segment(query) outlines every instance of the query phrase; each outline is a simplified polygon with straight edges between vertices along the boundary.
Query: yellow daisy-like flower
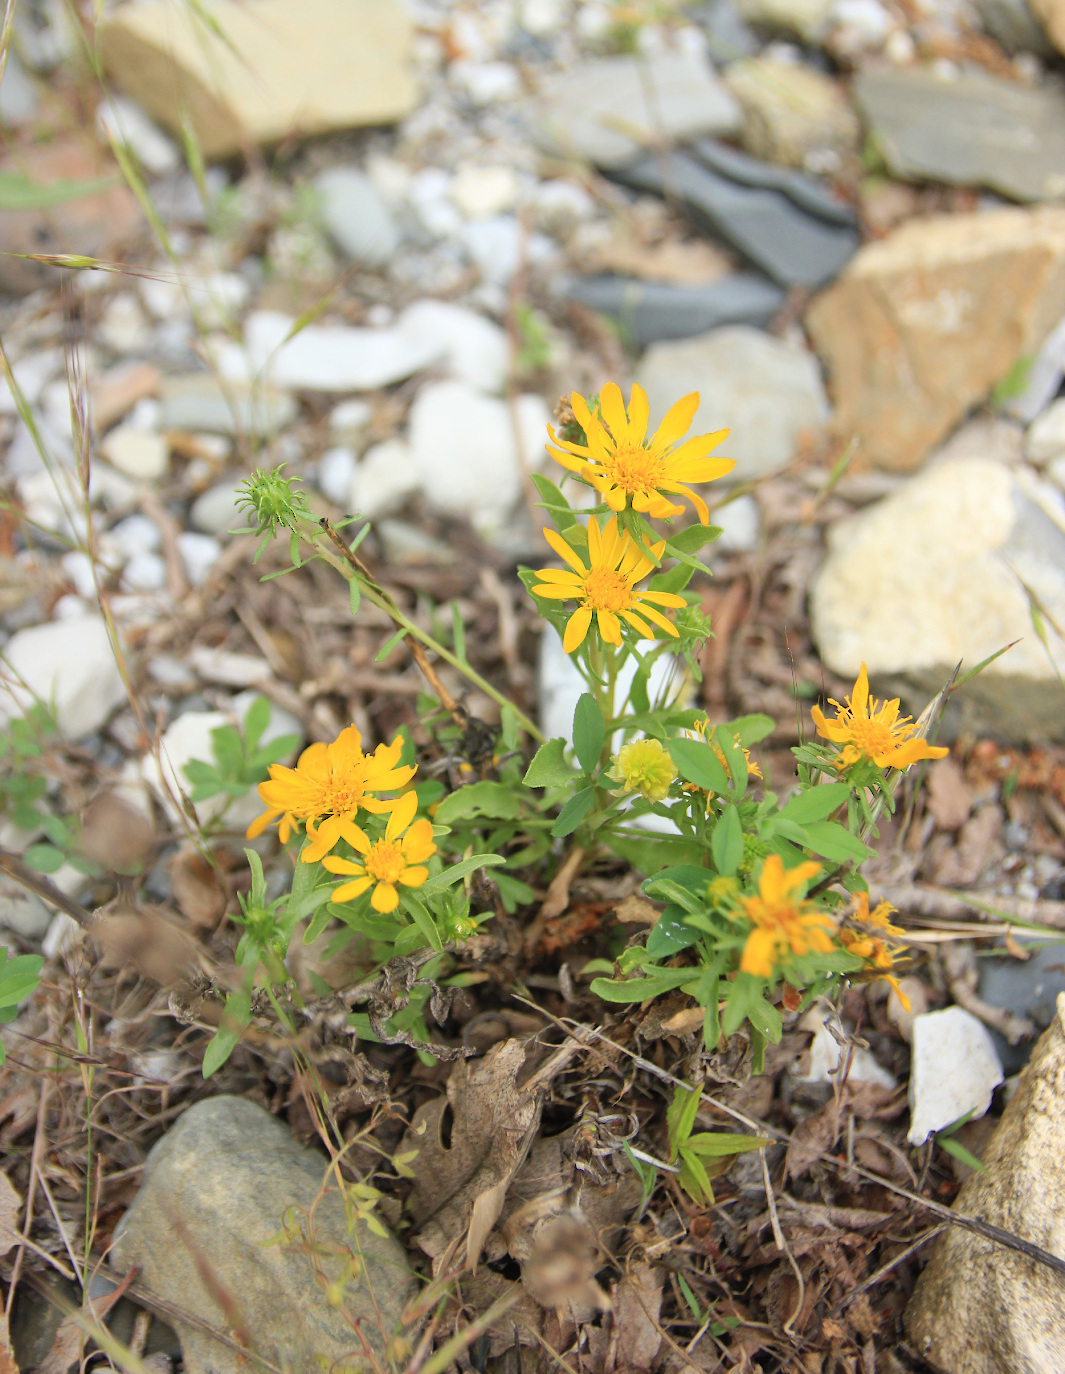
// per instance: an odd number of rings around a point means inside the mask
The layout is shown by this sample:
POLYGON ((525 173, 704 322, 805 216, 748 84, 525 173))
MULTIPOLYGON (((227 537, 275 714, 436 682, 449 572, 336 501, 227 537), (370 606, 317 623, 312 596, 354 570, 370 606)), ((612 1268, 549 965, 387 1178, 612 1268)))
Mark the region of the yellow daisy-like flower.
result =
POLYGON ((656 738, 646 738, 626 743, 614 758, 614 765, 608 776, 622 783, 625 792, 637 791, 651 802, 661 801, 668 795, 672 781, 677 777, 677 769, 668 751, 656 738))
POLYGON ((589 563, 587 567, 570 545, 556 532, 545 528, 543 534, 556 553, 569 565, 569 569, 543 569, 536 572, 542 583, 531 588, 534 594, 548 599, 581 601, 567 623, 563 641, 564 652, 572 653, 584 642, 594 613, 602 639, 610 644, 621 645, 621 619, 635 628, 643 639, 655 638, 648 621, 667 634, 678 637, 677 628, 655 607, 678 608, 687 604, 678 594, 650 590, 636 591, 636 584, 657 566, 648 552, 660 559, 666 541, 641 549, 626 531, 619 532, 616 517, 611 517, 601 531, 594 515, 587 524, 589 563))
POLYGON ((398 906, 397 884, 407 887, 419 887, 428 879, 428 870, 423 864, 436 850, 431 822, 423 817, 411 824, 417 810, 417 796, 412 790, 400 798, 389 816, 384 837, 372 842, 359 827, 351 826, 352 835, 345 837, 355 850, 363 856, 361 863, 331 855, 323 860, 324 867, 331 873, 352 876, 353 881, 341 885, 334 891, 331 901, 341 903, 353 899, 372 888, 371 905, 378 913, 387 914, 398 906))
POLYGON ((702 523, 709 524, 709 511, 705 501, 685 484, 691 482, 706 483, 726 475, 736 466, 733 459, 706 457, 729 433, 728 429, 693 438, 675 446, 691 425, 699 405, 700 393, 691 393, 676 403, 668 412, 655 434, 647 440, 649 409, 646 393, 634 383, 627 414, 621 390, 615 383, 607 383, 599 394, 600 419, 593 416, 585 399, 573 392, 570 404, 587 440, 583 446, 558 438, 550 424, 548 429, 553 446, 547 449, 556 460, 592 485, 613 510, 620 513, 631 502, 632 509, 656 518, 679 515, 684 507, 669 499, 667 492, 688 498, 702 523))
POLYGON ((829 953, 834 947, 831 937, 836 925, 826 913, 797 895, 807 882, 821 871, 821 864, 809 861, 785 871, 780 855, 772 854, 765 861, 760 874, 758 895, 743 899, 743 910, 756 927, 748 937, 741 957, 740 970, 763 978, 772 977, 775 966, 788 951, 798 957, 810 952, 829 953))
POLYGON ((830 702, 837 710, 837 718, 829 722, 817 705, 810 710, 818 735, 844 747, 835 761, 836 770, 843 772, 863 758, 871 759, 878 767, 905 770, 918 760, 942 758, 948 754, 948 748, 929 745, 923 737, 913 737, 917 727, 908 716, 899 720, 899 698, 881 703, 870 697, 866 665, 862 663, 853 691, 842 706, 832 698, 830 702))
POLYGON ((890 946, 884 937, 904 937, 905 931, 891 924, 888 918, 895 909, 889 902, 882 901, 870 912, 868 893, 862 892, 856 895, 856 907, 850 918, 866 929, 858 930, 845 927, 839 931, 840 941, 849 953, 866 960, 874 978, 882 978, 892 986, 905 1010, 910 1011, 910 1001, 900 987, 897 977, 890 972, 899 956, 905 952, 900 946, 890 946))
POLYGON ((377 793, 397 792, 408 784, 417 769, 413 766, 399 766, 403 740, 397 736, 390 745, 379 744, 370 756, 362 752, 360 731, 353 725, 346 728, 332 744, 314 743, 303 751, 294 769, 278 764, 270 765, 270 779, 258 786, 259 796, 269 809, 247 828, 247 837, 252 839, 278 820, 280 837, 285 843, 297 823, 305 821, 310 844, 302 851, 303 862, 317 862, 343 838, 354 844, 352 834, 362 834, 352 822, 359 809, 378 814, 390 812, 399 804, 400 798, 382 799, 377 793))

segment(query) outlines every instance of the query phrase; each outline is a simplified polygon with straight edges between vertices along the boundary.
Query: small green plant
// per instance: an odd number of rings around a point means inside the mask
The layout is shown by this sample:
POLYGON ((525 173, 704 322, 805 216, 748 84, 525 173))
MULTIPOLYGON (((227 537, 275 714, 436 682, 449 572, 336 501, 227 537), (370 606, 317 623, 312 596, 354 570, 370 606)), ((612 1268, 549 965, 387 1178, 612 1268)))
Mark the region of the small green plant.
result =
POLYGON ((32 833, 43 830, 46 839, 29 844, 21 857, 28 866, 41 873, 54 873, 66 862, 86 873, 96 873, 95 867, 78 853, 76 846, 78 827, 74 818, 57 816, 46 802, 50 782, 45 769, 46 753, 58 729, 54 717, 45 705, 38 703, 28 708, 23 716, 12 720, 0 732, 0 814, 20 829, 32 833))
POLYGON ((763 1148, 771 1143, 768 1139, 726 1132, 692 1132, 700 1104, 700 1093, 683 1086, 678 1086, 667 1112, 667 1127, 670 1151, 670 1162, 680 1162, 679 1183, 697 1205, 708 1206, 715 1202, 710 1178, 724 1172, 735 1155, 763 1148))
MULTIPOLYGON (((13 1020, 18 1012, 20 1004, 35 994, 39 985, 40 972, 43 966, 43 958, 38 955, 27 955, 13 956, 7 948, 0 946, 0 1024, 5 1024, 13 1020)), ((6 1048, 0 1040, 0 1064, 4 1063, 6 1056, 6 1048)))
POLYGON ((960 1142, 953 1138, 960 1129, 975 1116, 975 1111, 971 1110, 957 1120, 933 1135, 933 1140, 955 1159, 974 1171, 987 1174, 988 1170, 980 1160, 960 1142))
POLYGON ((211 731, 213 762, 192 759, 183 769, 192 787, 190 799, 195 805, 223 794, 232 801, 240 798, 267 779, 270 766, 290 754, 299 745, 300 737, 295 734, 281 735, 263 746, 260 741, 271 720, 271 705, 264 697, 257 697, 249 708, 241 729, 227 724, 211 731))

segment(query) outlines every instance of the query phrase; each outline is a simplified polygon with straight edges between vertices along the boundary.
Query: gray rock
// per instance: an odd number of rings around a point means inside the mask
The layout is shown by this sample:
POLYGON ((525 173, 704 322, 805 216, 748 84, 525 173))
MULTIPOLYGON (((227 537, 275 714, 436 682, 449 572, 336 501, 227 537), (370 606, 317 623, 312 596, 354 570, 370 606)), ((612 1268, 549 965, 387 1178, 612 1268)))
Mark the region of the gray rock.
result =
POLYGON ((14 52, 9 46, 3 79, 0 83, 0 124, 12 127, 28 122, 36 113, 39 103, 39 93, 14 52))
POLYGON ((741 482, 764 476, 792 461, 801 432, 822 428, 829 414, 816 359, 802 348, 741 325, 718 330, 688 340, 655 344, 646 354, 637 371, 637 378, 648 394, 652 425, 657 425, 675 400, 695 390, 701 394, 701 403, 689 433, 695 435, 727 428, 732 432, 714 456, 732 457, 737 465, 728 481, 741 482))
POLYGON ((1046 34, 1024 0, 975 0, 975 6, 985 29, 1007 53, 1030 52, 1045 58, 1053 56, 1055 51, 1046 34))
POLYGON ((705 285, 680 285, 605 275, 564 280, 557 287, 559 296, 585 305, 618 321, 628 342, 641 349, 661 340, 685 338, 728 324, 766 325, 783 306, 786 293, 766 278, 750 274, 735 273, 705 285))
POLYGON ((586 61, 547 77, 530 112, 533 134, 540 146, 554 156, 590 162, 602 167, 617 168, 640 158, 646 149, 658 142, 682 141, 703 134, 730 134, 738 131, 743 121, 739 105, 700 56, 690 53, 671 53, 640 60, 625 55, 586 61))
POLYGON ((355 167, 336 167, 322 173, 312 182, 321 199, 320 212, 324 226, 337 246, 353 261, 372 267, 381 267, 388 263, 399 247, 400 236, 392 214, 369 178, 355 167))
POLYGON ((985 186, 1017 201, 1036 201, 1065 195, 1065 93, 1048 84, 1032 88, 981 72, 969 72, 946 81, 932 68, 871 67, 860 72, 854 82, 854 96, 892 172, 899 177, 939 181, 962 186, 985 186))
MULTIPOLYGON (((979 996, 985 1002, 1031 1020, 1041 1033, 1054 1021, 1057 996, 1065 992, 1065 970, 1059 944, 1032 948, 1026 961, 1011 957, 979 958, 978 963, 980 973, 979 996)), ((1032 1047, 1031 1043, 1011 1045, 998 1033, 992 1030, 992 1038, 1007 1073, 1017 1072, 1028 1060, 1032 1047)), ((1026 933, 1017 931, 1018 938, 1025 941, 1026 933)))
POLYGON ((738 7, 741 14, 749 22, 768 28, 798 35, 809 43, 816 43, 824 37, 830 25, 833 8, 833 0, 739 0, 738 7))
POLYGON ((715 62, 724 64, 754 54, 760 46, 757 37, 730 0, 706 0, 687 9, 688 16, 701 27, 706 36, 708 52, 715 62))
POLYGON ((122 590, 147 593, 161 591, 166 587, 168 574, 166 562, 160 555, 153 553, 140 553, 129 559, 125 566, 121 579, 122 590))
POLYGON ((160 429, 227 434, 251 433, 268 437, 288 425, 296 416, 298 408, 295 399, 285 393, 257 387, 252 389, 236 381, 227 383, 224 391, 211 375, 205 373, 169 377, 164 381, 161 398, 160 429))
POLYGON ((206 580, 211 568, 221 555, 222 547, 218 540, 208 534, 191 531, 183 531, 176 536, 175 542, 189 581, 193 586, 199 586, 206 580))
POLYGON ((1065 624, 1065 505, 1060 494, 1023 467, 1010 469, 992 457, 970 457, 937 462, 878 503, 830 528, 827 557, 810 588, 812 632, 829 668, 853 679, 865 661, 877 695, 904 697, 915 714, 946 681, 960 659, 969 668, 1014 641, 1020 641, 951 698, 941 732, 948 739, 960 729, 1003 739, 1065 738, 1065 691, 1057 674, 1065 665, 1065 644, 1053 627, 1065 624), (1047 645, 1033 632, 1029 591, 1044 609, 1047 645))
POLYGON ((811 177, 764 163, 709 140, 701 140, 685 152, 649 157, 614 174, 627 185, 682 200, 696 223, 727 242, 782 286, 819 286, 839 275, 860 244, 852 211, 834 199, 811 177))
POLYGON ((189 518, 193 528, 202 534, 214 536, 225 534, 228 530, 247 526, 249 514, 238 509, 238 491, 244 479, 228 479, 204 491, 192 504, 189 518))
POLYGON ((459 554, 447 544, 431 536, 423 529, 411 523, 394 519, 381 519, 376 526, 386 563, 399 567, 430 566, 446 567, 458 564, 459 554))
POLYGON ((1005 413, 1025 423, 1033 421, 1044 409, 1059 390, 1065 371, 1065 319, 1062 319, 1047 335, 1027 368, 1023 388, 1018 394, 1009 398, 1002 407, 1005 413))
POLYGON ((1039 466, 1044 466, 1065 455, 1065 398, 1054 402, 1037 416, 1029 428, 1025 440, 1024 450, 1027 460, 1039 466))
MULTIPOLYGON (((191 1106, 149 1154, 139 1194, 120 1224, 111 1258, 121 1273, 140 1265, 139 1281, 179 1309, 192 1312, 220 1331, 231 1331, 234 1316, 217 1301, 219 1290, 228 1294, 257 1354, 298 1374, 338 1365, 354 1371, 379 1367, 364 1354, 356 1332, 359 1328, 378 1359, 383 1359, 405 1304, 417 1288, 402 1248, 393 1237, 376 1235, 362 1222, 350 1236, 343 1203, 325 1156, 297 1145, 286 1126, 250 1101, 224 1095, 191 1106), (341 1311, 330 1305, 315 1274, 320 1269, 331 1283, 352 1258, 362 1273, 345 1286, 341 1311), (288 1225, 308 1227, 313 1208, 314 1259, 296 1244, 275 1243, 288 1225)), ((191 1326, 176 1322, 187 1374, 234 1374, 248 1364, 242 1356, 191 1326)))

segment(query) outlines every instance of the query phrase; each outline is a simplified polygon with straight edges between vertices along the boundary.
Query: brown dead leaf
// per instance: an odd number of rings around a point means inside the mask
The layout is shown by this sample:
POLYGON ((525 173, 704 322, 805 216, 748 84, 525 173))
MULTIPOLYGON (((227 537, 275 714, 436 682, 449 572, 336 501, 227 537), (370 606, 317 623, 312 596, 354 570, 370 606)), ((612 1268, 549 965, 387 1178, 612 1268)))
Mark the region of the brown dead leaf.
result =
POLYGON ((222 917, 228 903, 228 892, 220 874, 192 844, 185 844, 167 863, 174 899, 180 911, 195 931, 208 934, 214 931, 222 917))
POLYGON ((22 1200, 6 1174, 0 1173, 0 1256, 6 1255, 20 1241, 19 1216, 22 1204, 22 1200))
POLYGON ((78 840, 78 848, 83 855, 99 866, 117 873, 130 874, 141 872, 151 857, 154 840, 153 827, 144 813, 116 792, 102 792, 89 803, 82 817, 82 828, 78 840))
POLYGON ((475 1269, 485 1240, 501 1214, 509 1183, 525 1159, 540 1120, 544 1081, 536 1076, 538 1087, 532 1091, 518 1085, 517 1079, 526 1067, 528 1043, 511 1038, 496 1046, 481 1060, 456 1063, 449 1079, 446 1096, 428 1103, 417 1110, 400 1149, 419 1151, 412 1165, 416 1179, 407 1206, 419 1230, 415 1238, 420 1248, 436 1262, 466 1237, 465 1264, 475 1269))
POLYGON ((139 904, 98 912, 90 927, 90 934, 102 953, 104 966, 115 968, 132 965, 141 973, 163 986, 174 985, 197 965, 197 951, 194 941, 165 908, 139 904))
POLYGON ((972 811, 973 795, 965 780, 963 770, 955 760, 949 756, 931 763, 926 778, 926 792, 928 807, 939 829, 945 831, 956 831, 968 820, 972 811))
POLYGON ((817 1111, 796 1125, 792 1132, 786 1155, 786 1177, 799 1178, 808 1171, 821 1155, 831 1151, 839 1135, 841 1120, 839 1105, 834 1096, 817 1111))
POLYGON ((662 1302, 663 1273, 646 1263, 637 1263, 613 1289, 614 1327, 605 1365, 605 1374, 650 1371, 657 1358, 662 1342, 659 1320, 662 1302))
POLYGON ((644 898, 635 893, 629 893, 617 906, 614 913, 617 921, 624 924, 640 924, 651 926, 657 923, 661 916, 661 910, 644 898))

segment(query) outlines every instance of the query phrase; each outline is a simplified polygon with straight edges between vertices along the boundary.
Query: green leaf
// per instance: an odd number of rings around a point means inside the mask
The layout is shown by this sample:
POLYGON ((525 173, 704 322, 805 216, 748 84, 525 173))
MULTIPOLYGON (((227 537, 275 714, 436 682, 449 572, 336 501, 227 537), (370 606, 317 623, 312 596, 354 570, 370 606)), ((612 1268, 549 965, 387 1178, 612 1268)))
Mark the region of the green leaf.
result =
POLYGON ((851 789, 848 784, 840 782, 819 785, 802 792, 791 798, 779 812, 780 817, 799 824, 824 820, 848 801, 851 789))
POLYGON ((562 491, 553 481, 539 473, 531 473, 530 477, 544 507, 562 519, 556 520, 562 529, 573 523, 572 509, 562 491))
POLYGON ((713 831, 711 845, 714 860, 719 872, 726 877, 734 875, 743 859, 744 851, 744 839, 738 810, 734 803, 730 803, 724 810, 713 831))
POLYGON ((573 743, 575 752, 584 772, 590 774, 596 768, 605 743, 605 722, 600 707, 591 693, 585 692, 579 698, 574 712, 573 729, 573 743))
POLYGON ((730 781, 721 763, 713 749, 703 741, 680 738, 675 738, 667 741, 669 751, 679 771, 685 780, 706 791, 724 794, 730 790, 730 781))
POLYGON ((509 873, 497 872, 492 876, 498 888, 504 908, 508 913, 512 913, 520 906, 532 905, 536 900, 536 893, 534 889, 509 873))
POLYGON ((229 994, 223 1010, 221 1022, 205 1051, 202 1070, 203 1078, 208 1079, 227 1061, 251 1018, 250 1003, 250 990, 243 989, 229 994))
POLYGON ((872 856, 875 852, 851 834, 847 828, 838 822, 820 821, 798 825, 779 816, 772 819, 774 827, 780 835, 834 863, 859 862, 872 856))
POLYGON ((733 738, 738 738, 740 746, 749 748, 771 735, 776 726, 772 717, 759 713, 755 713, 733 719, 727 723, 726 728, 733 738))
POLYGON ((467 662, 465 629, 460 611, 457 602, 451 602, 453 646, 454 653, 459 662, 464 664, 467 662))
POLYGON ((378 651, 374 658, 374 663, 379 663, 387 659, 393 651, 407 636, 408 631, 405 627, 400 629, 387 639, 378 651))
POLYGON ((587 787, 577 792, 564 806, 550 832, 553 838, 565 837, 576 830, 593 805, 595 798, 595 787, 587 787))
POLYGON ((685 561, 679 563, 673 568, 663 573, 656 574, 647 582, 650 590, 678 593, 684 590, 699 565, 685 561))
POLYGON ((235 728, 225 725, 211 730, 212 749, 223 776, 230 778, 238 778, 243 776, 244 753, 243 742, 239 733, 235 728))
POLYGON ((249 754, 254 753, 265 730, 271 721, 272 709, 269 701, 264 696, 258 696, 253 701, 244 718, 244 734, 245 748, 249 754))
POLYGON ((686 1142, 688 1149, 704 1158, 713 1158, 731 1156, 764 1148, 772 1143, 770 1139, 728 1132, 701 1132, 689 1136, 686 1142))
POLYGON ((426 944, 439 953, 443 951, 443 944, 438 927, 426 908, 412 891, 400 889, 401 903, 410 916, 426 944))
POLYGON ((439 802, 434 818, 435 822, 441 825, 450 825, 462 817, 481 816, 497 819, 515 819, 520 813, 520 799, 515 790, 502 783, 488 780, 476 782, 459 788, 439 802))
POLYGON ((361 604, 362 594, 361 584, 359 578, 353 575, 349 581, 349 608, 352 616, 357 615, 361 604))
POLYGON ((480 868, 499 866, 505 863, 504 857, 497 854, 478 854, 464 859, 444 870, 430 879, 418 889, 419 896, 424 899, 444 891, 480 868))
POLYGON ((700 1104, 700 1092, 686 1086, 679 1085, 674 1088, 674 1094, 667 1112, 667 1132, 670 1148, 670 1160, 675 1159, 678 1150, 687 1140, 691 1133, 700 1104))
POLYGON ((649 932, 646 944, 646 950, 649 957, 656 959, 667 958, 679 951, 695 944, 700 937, 698 932, 684 922, 684 909, 678 906, 669 906, 649 932))
POLYGON ((0 1008, 13 1008, 30 996, 37 990, 40 974, 44 961, 41 955, 22 955, 12 957, 6 949, 0 947, 0 952, 5 958, 0 964, 0 1008))
POLYGON ((692 980, 697 970, 688 969, 658 969, 646 976, 625 980, 617 980, 602 978, 592 979, 590 990, 605 1001, 616 1003, 639 1003, 681 986, 692 980))
POLYGON ((934 1137, 938 1144, 947 1152, 974 1171, 986 1174, 990 1172, 985 1165, 961 1143, 951 1138, 939 1134, 934 1137))
POLYGON ((45 184, 35 182, 21 172, 0 172, 0 211, 45 210, 78 199, 99 194, 116 186, 117 178, 111 177, 85 181, 61 180, 45 184))
POLYGON ((22 857, 25 863, 34 870, 46 874, 56 873, 62 866, 65 859, 62 851, 49 844, 39 843, 28 846, 22 857))
POLYGON ((670 537, 666 544, 666 552, 676 555, 677 551, 686 554, 693 554, 708 543, 716 541, 723 532, 721 528, 711 525, 694 524, 670 537))
POLYGON ((548 740, 537 750, 523 778, 524 784, 531 787, 555 787, 567 785, 575 776, 574 769, 563 760, 567 741, 559 737, 548 740))

